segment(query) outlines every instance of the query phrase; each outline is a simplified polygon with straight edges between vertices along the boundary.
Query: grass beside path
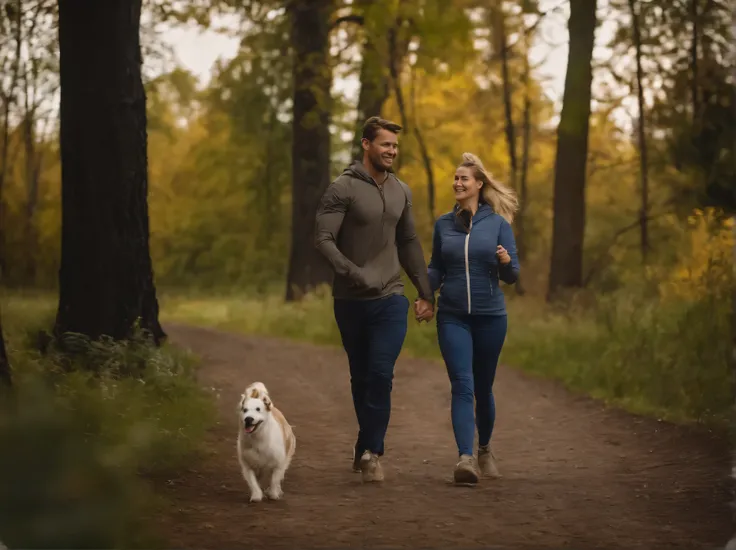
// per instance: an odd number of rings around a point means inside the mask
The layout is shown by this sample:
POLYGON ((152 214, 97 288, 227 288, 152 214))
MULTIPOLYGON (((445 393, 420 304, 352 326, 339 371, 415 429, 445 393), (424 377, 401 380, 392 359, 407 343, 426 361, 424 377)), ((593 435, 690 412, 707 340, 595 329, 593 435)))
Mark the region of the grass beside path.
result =
MULTIPOLYGON (((501 358, 502 362, 533 374, 560 380, 570 389, 587 394, 632 412, 681 423, 702 423, 712 426, 725 426, 732 406, 731 375, 729 364, 729 310, 727 302, 709 296, 692 302, 642 300, 638 293, 628 292, 610 296, 593 307, 554 311, 532 298, 509 297, 509 331, 501 358)), ((323 345, 340 346, 340 338, 333 316, 331 299, 325 291, 297 303, 284 303, 281 295, 259 296, 244 294, 210 295, 162 294, 162 319, 220 328, 241 333, 283 337, 323 345)), ((415 357, 440 359, 435 323, 417 325, 410 313, 409 328, 403 352, 415 357)))

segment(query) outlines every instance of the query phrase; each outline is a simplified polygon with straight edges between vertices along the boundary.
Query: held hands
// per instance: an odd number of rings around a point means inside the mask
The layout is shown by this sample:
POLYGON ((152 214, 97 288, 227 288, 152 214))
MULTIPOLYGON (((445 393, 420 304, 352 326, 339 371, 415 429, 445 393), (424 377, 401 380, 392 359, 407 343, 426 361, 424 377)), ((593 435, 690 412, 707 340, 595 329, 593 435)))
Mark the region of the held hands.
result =
POLYGON ((496 255, 500 263, 504 265, 508 264, 511 260, 510 256, 507 251, 502 245, 498 245, 496 251, 496 255))
POLYGON ((419 297, 414 303, 414 311, 416 320, 421 323, 421 321, 430 321, 434 315, 434 306, 428 301, 419 297))

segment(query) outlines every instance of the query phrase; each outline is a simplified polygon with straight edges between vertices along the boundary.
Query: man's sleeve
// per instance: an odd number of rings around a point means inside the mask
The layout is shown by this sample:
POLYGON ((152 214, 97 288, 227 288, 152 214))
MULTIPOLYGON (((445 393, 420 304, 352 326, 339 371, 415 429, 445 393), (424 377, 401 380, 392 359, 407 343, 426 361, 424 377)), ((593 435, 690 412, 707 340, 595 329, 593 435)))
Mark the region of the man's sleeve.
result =
POLYGON ((425 260, 421 244, 416 233, 412 210, 411 191, 407 186, 403 185, 406 195, 406 203, 401 217, 397 225, 396 234, 396 240, 400 262, 418 292, 419 297, 434 303, 434 294, 431 289, 425 260))
POLYGON ((355 277, 358 270, 357 266, 345 257, 337 247, 336 241, 350 202, 347 190, 343 183, 336 181, 331 184, 324 193, 317 211, 315 229, 315 247, 322 253, 332 266, 335 272, 342 276, 355 277))

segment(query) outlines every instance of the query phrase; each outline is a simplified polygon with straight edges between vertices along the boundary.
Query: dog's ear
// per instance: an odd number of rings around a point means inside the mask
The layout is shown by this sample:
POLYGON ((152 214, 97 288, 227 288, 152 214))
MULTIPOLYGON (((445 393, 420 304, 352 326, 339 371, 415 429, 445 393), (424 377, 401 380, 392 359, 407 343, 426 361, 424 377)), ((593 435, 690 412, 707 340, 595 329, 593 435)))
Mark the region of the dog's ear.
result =
POLYGON ((272 402, 268 396, 266 395, 264 396, 263 396, 262 400, 265 406, 267 411, 270 411, 272 408, 272 402))

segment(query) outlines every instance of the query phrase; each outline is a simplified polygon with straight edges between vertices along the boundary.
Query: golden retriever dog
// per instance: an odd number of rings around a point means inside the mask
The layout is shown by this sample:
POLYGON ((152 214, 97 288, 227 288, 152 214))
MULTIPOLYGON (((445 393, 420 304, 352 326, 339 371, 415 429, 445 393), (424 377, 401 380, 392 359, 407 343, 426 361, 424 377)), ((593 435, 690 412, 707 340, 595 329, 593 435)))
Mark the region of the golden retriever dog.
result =
POLYGON ((264 495, 262 487, 266 487, 265 494, 271 500, 278 500, 283 494, 281 484, 294 456, 296 444, 296 439, 292 429, 282 413, 274 406, 267 389, 263 383, 255 382, 246 388, 241 397, 238 409, 238 416, 240 426, 237 439, 237 452, 242 474, 250 489, 250 502, 260 502, 264 495))

